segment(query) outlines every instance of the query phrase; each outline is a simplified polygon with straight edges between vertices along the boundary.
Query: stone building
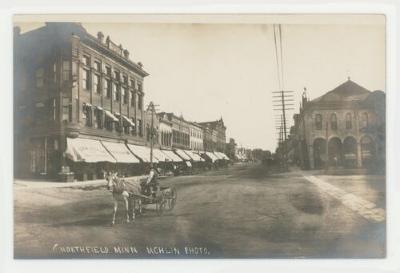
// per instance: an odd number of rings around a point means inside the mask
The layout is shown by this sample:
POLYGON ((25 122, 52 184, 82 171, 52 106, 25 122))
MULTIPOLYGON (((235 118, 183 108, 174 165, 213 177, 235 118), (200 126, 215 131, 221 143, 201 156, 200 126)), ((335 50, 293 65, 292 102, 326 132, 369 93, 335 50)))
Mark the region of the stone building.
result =
POLYGON ((149 75, 143 68, 142 64, 131 60, 129 51, 99 32, 96 37, 91 35, 79 23, 47 23, 42 27, 22 34, 17 27, 14 31, 14 110, 15 172, 16 176, 48 175, 53 176, 60 172, 62 166, 69 165, 76 172, 81 172, 76 168, 89 168, 93 179, 100 174, 100 168, 86 162, 135 163, 137 159, 128 155, 125 144, 145 145, 145 115, 143 107, 144 89, 144 78, 149 75), (78 150, 87 149, 87 156, 93 156, 80 165, 70 159, 75 156, 70 152, 74 144, 78 150), (111 158, 101 147, 100 141, 116 143, 121 145, 107 145, 114 148, 115 153, 111 158))
POLYGON ((226 140, 226 127, 224 123, 222 117, 221 119, 214 121, 197 123, 203 127, 203 132, 204 150, 209 151, 216 151, 224 153, 225 152, 226 140))
POLYGON ((347 81, 320 97, 310 101, 304 92, 299 114, 294 115, 295 125, 291 132, 295 153, 294 160, 304 168, 318 169, 328 167, 363 168, 371 168, 385 162, 385 93, 381 91, 370 91, 348 79, 347 81))

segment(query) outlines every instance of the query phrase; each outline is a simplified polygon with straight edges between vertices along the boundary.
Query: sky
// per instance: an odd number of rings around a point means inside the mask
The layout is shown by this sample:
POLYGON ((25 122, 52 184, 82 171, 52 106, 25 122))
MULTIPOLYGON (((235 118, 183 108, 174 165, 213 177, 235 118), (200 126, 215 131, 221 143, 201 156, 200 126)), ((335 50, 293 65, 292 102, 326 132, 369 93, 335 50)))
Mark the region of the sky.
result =
MULTIPOLYGON (((348 78, 370 90, 385 90, 385 26, 382 16, 351 17, 333 16, 327 20, 329 16, 308 18, 300 16, 290 16, 255 19, 251 16, 230 18, 226 15, 222 21, 216 16, 210 20, 204 20, 200 15, 200 19, 170 20, 164 17, 158 20, 149 20, 145 17, 134 20, 125 16, 123 20, 109 20, 105 18, 81 22, 87 31, 94 35, 99 31, 130 51, 130 58, 136 62, 142 62, 146 71, 150 74, 144 81, 145 103, 152 101, 157 104, 160 111, 174 112, 188 120, 201 122, 215 120, 222 117, 227 127, 227 141, 232 136, 240 146, 274 151, 277 144, 277 134, 275 127, 272 106, 272 92, 279 89, 277 71, 273 30, 272 23, 282 23, 283 72, 284 89, 294 91, 295 103, 295 110, 288 112, 290 124, 293 124, 292 117, 298 111, 300 98, 305 86, 308 97, 312 99, 322 95, 344 82, 348 78)), ((42 18, 30 21, 25 18, 15 23, 25 31, 39 26, 42 18)), ((52 21, 61 20, 53 16, 52 21)))

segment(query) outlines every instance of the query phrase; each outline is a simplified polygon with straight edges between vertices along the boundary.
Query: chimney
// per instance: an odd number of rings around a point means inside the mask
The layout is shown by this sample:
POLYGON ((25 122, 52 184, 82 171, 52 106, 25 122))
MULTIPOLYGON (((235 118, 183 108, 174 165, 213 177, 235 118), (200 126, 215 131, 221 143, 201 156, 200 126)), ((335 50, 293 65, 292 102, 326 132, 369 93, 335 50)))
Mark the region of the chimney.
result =
POLYGON ((143 68, 143 64, 140 62, 136 63, 138 64, 140 68, 143 68))
POLYGON ((100 43, 103 43, 104 38, 104 34, 100 31, 97 33, 97 37, 100 43))

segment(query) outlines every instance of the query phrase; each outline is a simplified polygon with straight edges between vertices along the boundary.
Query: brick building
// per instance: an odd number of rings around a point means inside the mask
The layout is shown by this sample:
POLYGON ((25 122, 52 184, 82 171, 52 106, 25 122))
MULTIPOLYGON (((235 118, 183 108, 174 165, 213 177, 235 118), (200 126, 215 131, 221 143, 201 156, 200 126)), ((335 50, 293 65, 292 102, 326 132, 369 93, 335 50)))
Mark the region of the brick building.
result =
MULTIPOLYGON (((135 163, 135 158, 127 156, 125 144, 142 145, 146 144, 145 125, 146 116, 143 108, 144 87, 144 78, 149 75, 143 68, 141 63, 132 62, 129 51, 98 32, 97 37, 90 35, 79 23, 47 23, 42 27, 22 34, 17 27, 14 31, 14 108, 15 172, 16 176, 48 175, 55 176, 60 171, 62 166, 69 165, 77 173, 79 168, 71 151, 73 145, 77 145, 75 152, 81 147, 92 149, 88 155, 98 154, 92 162, 135 163), (103 143, 116 143, 121 145, 107 145, 115 149, 112 157, 107 157, 98 144, 99 140, 103 143)), ((82 163, 95 176, 99 175, 98 166, 94 167, 82 163)))
POLYGON ((222 117, 221 119, 214 121, 197 123, 203 127, 204 150, 209 151, 216 151, 224 153, 225 152, 226 140, 226 125, 225 127, 222 117))
POLYGON ((385 162, 385 94, 381 91, 370 91, 348 79, 347 81, 320 97, 310 101, 304 92, 299 114, 294 115, 295 125, 291 132, 295 161, 304 168, 325 168, 327 163, 329 167, 364 168, 369 168, 385 162))

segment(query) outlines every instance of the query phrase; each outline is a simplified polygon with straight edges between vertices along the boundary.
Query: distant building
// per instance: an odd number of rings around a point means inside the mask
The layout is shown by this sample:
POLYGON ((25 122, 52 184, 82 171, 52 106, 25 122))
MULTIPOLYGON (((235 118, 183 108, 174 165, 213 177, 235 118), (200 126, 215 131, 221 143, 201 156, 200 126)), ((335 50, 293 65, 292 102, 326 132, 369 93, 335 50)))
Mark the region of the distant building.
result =
MULTIPOLYGON (((121 162, 107 153, 99 141, 120 143, 119 151, 126 151, 125 143, 145 145, 145 115, 143 107, 144 87, 144 78, 149 75, 143 68, 140 62, 136 63, 131 60, 129 51, 99 32, 96 37, 91 35, 79 23, 47 23, 43 27, 21 34, 17 27, 14 31, 14 110, 15 175, 20 176, 45 175, 55 177, 62 167, 71 163, 71 168, 79 168, 83 172, 90 172, 92 178, 101 173, 100 165, 80 163, 75 164, 66 158, 74 155, 66 153, 67 143, 79 145, 88 149, 88 155, 92 161, 113 162, 121 162)), ((127 162, 137 162, 133 156, 126 155, 127 162)), ((115 144, 108 147, 116 148, 115 144)))
POLYGON ((173 135, 172 122, 169 118, 168 114, 164 112, 157 114, 159 125, 159 135, 158 133, 159 141, 160 145, 162 149, 172 149, 172 137, 173 135))
POLYGON ((225 127, 222 117, 221 119, 214 121, 197 123, 203 127, 203 131, 204 139, 203 138, 204 145, 204 149, 207 151, 214 151, 225 152, 226 138, 226 125, 225 127))
POLYGON ((179 117, 172 113, 168 113, 162 112, 157 115, 163 117, 162 119, 166 119, 171 125, 172 133, 172 139, 171 146, 172 148, 183 149, 190 149, 190 122, 186 121, 183 117, 179 117))
POLYGON ((190 149, 193 150, 200 151, 204 151, 204 146, 203 129, 201 126, 195 123, 191 123, 189 124, 190 132, 190 149))
POLYGON ((235 159, 236 155, 237 144, 233 138, 230 138, 228 143, 226 143, 226 145, 225 152, 228 157, 233 160, 235 159))
POLYGON ((326 167, 327 163, 330 167, 363 168, 370 168, 385 162, 385 93, 381 91, 372 92, 357 84, 350 79, 322 96, 310 101, 304 92, 299 114, 294 115, 295 126, 291 131, 292 137, 291 142, 295 144, 295 150, 294 160, 304 168, 318 169, 326 167))

